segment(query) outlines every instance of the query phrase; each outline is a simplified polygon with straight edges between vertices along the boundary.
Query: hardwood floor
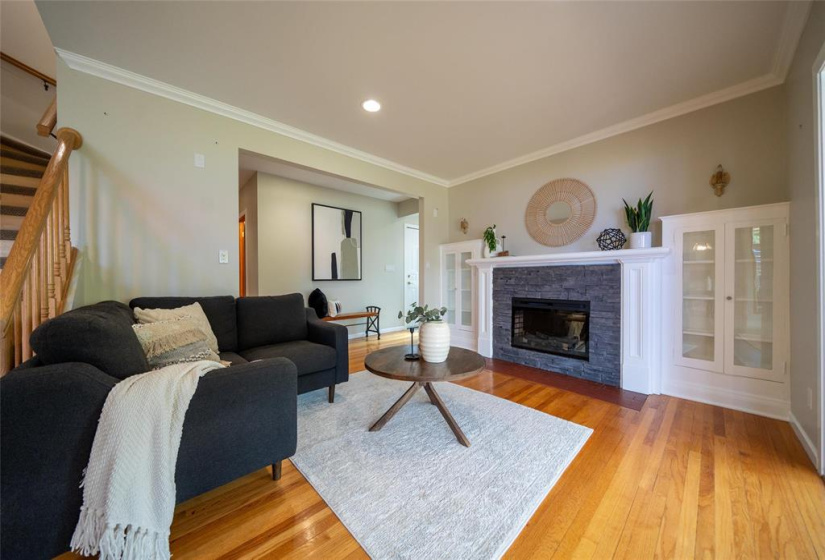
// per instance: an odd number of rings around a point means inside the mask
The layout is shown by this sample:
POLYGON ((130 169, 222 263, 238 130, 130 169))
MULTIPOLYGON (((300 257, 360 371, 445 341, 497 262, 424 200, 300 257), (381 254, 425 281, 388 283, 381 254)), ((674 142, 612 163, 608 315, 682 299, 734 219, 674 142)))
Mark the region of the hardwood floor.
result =
MULTIPOLYGON (((489 371, 462 384, 593 428, 595 433, 544 501, 507 554, 506 558, 825 558, 825 488, 787 423, 671 397, 650 396, 639 411, 597 398, 493 371, 489 371)), ((284 462, 282 479, 274 483, 267 468, 178 506, 172 528, 171 543, 173 558, 367 558, 365 553, 309 484, 289 462, 284 462)), ((380 347, 404 343, 407 334, 384 335, 383 340, 352 340, 350 347, 350 372, 362 371, 364 355, 380 347)))

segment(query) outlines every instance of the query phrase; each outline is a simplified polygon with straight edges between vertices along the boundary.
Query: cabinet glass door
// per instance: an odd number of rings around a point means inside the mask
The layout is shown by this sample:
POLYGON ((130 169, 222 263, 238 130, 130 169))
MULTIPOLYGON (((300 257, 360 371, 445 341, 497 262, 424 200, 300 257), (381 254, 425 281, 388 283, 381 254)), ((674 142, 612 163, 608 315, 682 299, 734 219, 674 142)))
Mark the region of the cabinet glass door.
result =
POLYGON ((458 278, 457 275, 457 257, 456 253, 446 253, 444 256, 444 261, 443 265, 444 269, 444 306, 447 310, 444 320, 450 324, 456 324, 456 311, 457 303, 456 299, 458 278))
POLYGON ((771 221, 757 224, 729 224, 727 233, 729 249, 733 252, 733 258, 729 259, 726 292, 726 330, 726 362, 731 373, 769 379, 775 376, 778 364, 776 352, 777 333, 775 312, 782 307, 775 305, 775 297, 778 293, 775 278, 775 261, 778 257, 777 240, 780 224, 771 221))
POLYGON ((460 253, 460 326, 472 328, 473 324, 473 311, 472 290, 473 286, 472 279, 472 269, 466 262, 473 258, 472 253, 468 251, 460 253))
POLYGON ((678 361, 685 365, 721 371, 723 346, 721 342, 720 303, 719 287, 722 270, 722 249, 719 245, 722 235, 716 228, 697 231, 686 231, 682 233, 681 254, 681 329, 677 346, 680 352, 678 361))

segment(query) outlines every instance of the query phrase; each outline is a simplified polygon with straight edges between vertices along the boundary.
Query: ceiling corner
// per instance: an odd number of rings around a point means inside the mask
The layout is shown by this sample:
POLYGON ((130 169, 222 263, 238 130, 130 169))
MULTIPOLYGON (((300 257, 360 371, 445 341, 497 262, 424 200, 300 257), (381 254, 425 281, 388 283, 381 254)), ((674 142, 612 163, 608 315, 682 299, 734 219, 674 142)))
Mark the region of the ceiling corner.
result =
POLYGON ((788 2, 787 10, 783 23, 772 67, 772 73, 781 83, 785 81, 811 10, 813 0, 798 1, 788 2))

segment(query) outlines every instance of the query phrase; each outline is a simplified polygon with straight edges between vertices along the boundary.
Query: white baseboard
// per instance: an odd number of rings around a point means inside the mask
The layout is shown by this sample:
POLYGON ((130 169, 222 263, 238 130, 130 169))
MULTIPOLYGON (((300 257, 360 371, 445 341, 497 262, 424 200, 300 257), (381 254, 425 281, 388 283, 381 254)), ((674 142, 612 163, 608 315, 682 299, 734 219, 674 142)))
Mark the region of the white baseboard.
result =
POLYGON ((819 458, 817 452, 816 447, 802 426, 791 411, 788 420, 801 444, 818 472, 820 472, 819 458))
POLYGON ((684 381, 671 380, 663 382, 662 393, 671 396, 704 403, 785 421, 789 421, 790 407, 790 402, 781 399, 739 392, 717 387, 711 387, 684 381))
MULTIPOLYGON (((400 331, 407 330, 405 326, 398 326, 394 327, 384 328, 380 329, 380 333, 383 334, 400 331)), ((351 332, 349 335, 349 340, 365 337, 365 331, 358 332, 351 332)), ((369 333, 374 337, 374 333, 369 333)))

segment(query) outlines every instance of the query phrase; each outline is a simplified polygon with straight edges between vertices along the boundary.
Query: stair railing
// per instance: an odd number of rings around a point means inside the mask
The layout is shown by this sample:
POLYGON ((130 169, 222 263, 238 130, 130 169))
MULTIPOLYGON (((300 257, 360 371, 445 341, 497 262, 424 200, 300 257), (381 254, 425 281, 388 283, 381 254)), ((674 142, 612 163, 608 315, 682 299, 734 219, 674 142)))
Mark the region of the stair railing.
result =
MULTIPOLYGON (((33 356, 29 341, 31 332, 44 321, 63 313, 77 255, 77 249, 71 246, 69 222, 69 193, 68 164, 70 153, 82 146, 82 136, 73 128, 61 128, 56 132, 57 145, 22 223, 0 276, 0 330, 2 337, 0 364, 0 376, 33 356)), ((56 121, 55 105, 51 104, 38 125, 38 134, 50 135, 56 121)))

